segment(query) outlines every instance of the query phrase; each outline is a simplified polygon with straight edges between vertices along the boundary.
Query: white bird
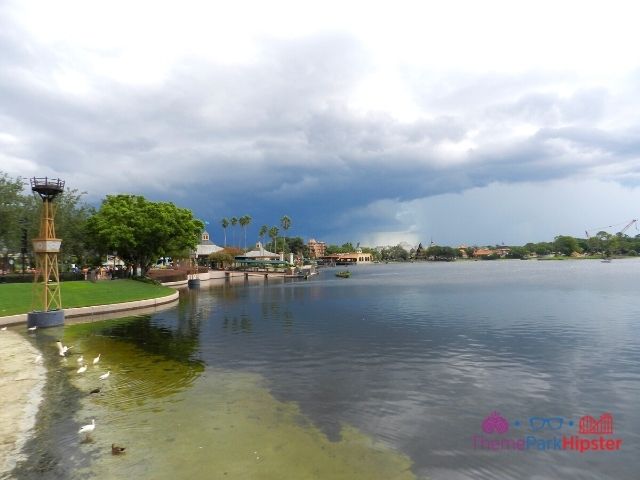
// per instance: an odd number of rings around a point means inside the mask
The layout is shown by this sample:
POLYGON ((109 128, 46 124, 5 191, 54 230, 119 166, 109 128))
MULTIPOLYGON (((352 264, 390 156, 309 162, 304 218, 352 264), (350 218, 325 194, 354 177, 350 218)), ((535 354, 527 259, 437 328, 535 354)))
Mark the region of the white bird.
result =
POLYGON ((34 327, 29 327, 28 330, 31 331, 35 331, 37 328, 37 326, 32 326, 34 327))
POLYGON ((85 425, 80 428, 78 433, 80 434, 84 433, 88 434, 94 431, 96 425, 95 424, 95 419, 92 419, 92 423, 90 424, 85 425))
POLYGON ((6 325, 4 328, 3 326, 0 330, 2 331, 6 331, 7 329, 6 325))
POLYGON ((57 340, 56 342, 57 348, 58 346, 59 356, 60 356, 64 357, 66 353, 67 347, 63 347, 63 346, 60 340, 57 340))
POLYGON ((81 364, 81 362, 82 364, 84 360, 83 355, 79 355, 81 356, 77 359, 77 362, 81 364))
POLYGON ((109 377, 110 373, 110 371, 108 371, 108 372, 104 374, 99 376, 100 379, 103 380, 107 379, 109 377))
POLYGON ((97 354, 99 355, 93 359, 93 365, 95 365, 99 362, 101 354, 97 354))
POLYGON ((84 365, 79 368, 78 368, 77 372, 78 374, 83 373, 87 370, 87 365, 84 365))

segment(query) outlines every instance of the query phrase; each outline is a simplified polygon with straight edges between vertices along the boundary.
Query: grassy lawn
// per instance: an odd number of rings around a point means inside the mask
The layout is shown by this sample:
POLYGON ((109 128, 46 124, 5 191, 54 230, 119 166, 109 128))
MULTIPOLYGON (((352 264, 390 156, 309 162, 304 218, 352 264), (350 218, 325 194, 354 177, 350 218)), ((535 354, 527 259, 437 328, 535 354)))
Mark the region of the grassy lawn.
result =
MULTIPOLYGON (((162 297, 175 291, 171 288, 130 280, 106 280, 94 283, 87 281, 61 282, 62 307, 66 308, 108 304, 162 297)), ((32 310, 32 291, 33 285, 29 283, 15 283, 13 284, 0 284, 0 317, 17 314, 26 313, 32 310)))

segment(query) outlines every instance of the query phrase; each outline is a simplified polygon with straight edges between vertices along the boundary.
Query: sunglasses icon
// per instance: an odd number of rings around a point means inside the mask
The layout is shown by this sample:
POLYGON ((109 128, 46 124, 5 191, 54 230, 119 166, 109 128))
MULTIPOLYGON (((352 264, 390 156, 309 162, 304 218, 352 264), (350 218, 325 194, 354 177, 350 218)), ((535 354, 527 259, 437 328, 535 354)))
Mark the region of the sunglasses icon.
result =
POLYGON ((539 431, 544 429, 553 430, 558 430, 562 428, 564 421, 564 417, 529 417, 529 424, 532 431, 539 431))

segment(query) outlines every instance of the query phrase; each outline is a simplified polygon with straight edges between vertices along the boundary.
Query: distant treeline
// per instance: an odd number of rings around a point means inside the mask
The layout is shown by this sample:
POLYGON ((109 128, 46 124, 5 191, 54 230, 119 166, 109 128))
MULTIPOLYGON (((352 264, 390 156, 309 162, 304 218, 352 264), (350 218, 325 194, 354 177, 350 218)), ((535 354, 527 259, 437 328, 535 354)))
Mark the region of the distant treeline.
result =
MULTIPOLYGON (((553 241, 549 242, 528 243, 522 246, 514 245, 490 245, 457 247, 434 245, 425 247, 421 244, 414 248, 408 250, 399 245, 382 249, 362 248, 363 253, 372 253, 374 260, 382 261, 439 260, 448 261, 463 257, 470 258, 479 258, 488 260, 502 258, 522 259, 534 256, 547 256, 551 255, 570 256, 596 256, 605 257, 618 255, 635 256, 640 252, 640 234, 633 237, 623 234, 611 234, 601 231, 589 238, 580 238, 564 235, 557 236, 553 241)), ((331 245, 327 246, 327 253, 347 253, 355 250, 351 243, 346 243, 341 246, 331 245)))

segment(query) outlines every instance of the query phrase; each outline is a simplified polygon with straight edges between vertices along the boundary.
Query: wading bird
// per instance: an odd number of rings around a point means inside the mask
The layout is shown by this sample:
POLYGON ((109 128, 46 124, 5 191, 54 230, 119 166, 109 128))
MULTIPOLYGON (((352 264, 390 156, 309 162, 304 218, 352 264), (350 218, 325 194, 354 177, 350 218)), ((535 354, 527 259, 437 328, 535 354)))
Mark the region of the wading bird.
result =
POLYGON ((90 437, 90 433, 92 433, 95 429, 96 425, 95 424, 95 419, 92 419, 92 423, 90 424, 85 425, 80 428, 78 432, 80 434, 86 434, 85 440, 86 439, 87 441, 90 437))

